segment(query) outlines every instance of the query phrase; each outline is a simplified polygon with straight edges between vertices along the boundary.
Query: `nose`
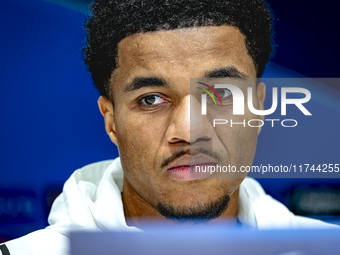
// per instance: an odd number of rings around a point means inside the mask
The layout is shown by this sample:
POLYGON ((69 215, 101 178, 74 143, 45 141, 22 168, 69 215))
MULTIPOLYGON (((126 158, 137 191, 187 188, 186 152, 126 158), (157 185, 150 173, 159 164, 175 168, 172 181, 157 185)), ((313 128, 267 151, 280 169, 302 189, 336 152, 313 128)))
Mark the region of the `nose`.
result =
POLYGON ((192 95, 188 95, 183 98, 175 108, 171 117, 170 123, 166 132, 166 138, 169 143, 185 142, 191 144, 201 140, 209 140, 213 137, 214 131, 212 125, 209 121, 206 115, 201 115, 201 105, 197 98, 192 95))

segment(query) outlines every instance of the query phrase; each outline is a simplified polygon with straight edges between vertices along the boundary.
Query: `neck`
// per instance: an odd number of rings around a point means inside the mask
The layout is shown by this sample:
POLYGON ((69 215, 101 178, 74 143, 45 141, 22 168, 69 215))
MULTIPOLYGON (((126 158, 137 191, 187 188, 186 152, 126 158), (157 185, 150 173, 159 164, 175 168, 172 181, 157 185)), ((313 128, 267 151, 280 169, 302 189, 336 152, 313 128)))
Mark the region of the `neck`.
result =
MULTIPOLYGON (((173 221, 164 217, 164 216, 160 214, 157 208, 149 203, 139 195, 139 194, 126 179, 124 176, 123 184, 123 188, 122 199, 123 203, 124 213, 126 220, 127 225, 131 226, 140 227, 145 224, 144 222, 149 220, 153 222, 173 223, 173 221)), ((217 218, 210 221, 211 225, 212 224, 223 221, 227 221, 231 224, 236 224, 237 222, 236 218, 238 213, 238 207, 239 187, 231 196, 229 201, 228 208, 217 218)))

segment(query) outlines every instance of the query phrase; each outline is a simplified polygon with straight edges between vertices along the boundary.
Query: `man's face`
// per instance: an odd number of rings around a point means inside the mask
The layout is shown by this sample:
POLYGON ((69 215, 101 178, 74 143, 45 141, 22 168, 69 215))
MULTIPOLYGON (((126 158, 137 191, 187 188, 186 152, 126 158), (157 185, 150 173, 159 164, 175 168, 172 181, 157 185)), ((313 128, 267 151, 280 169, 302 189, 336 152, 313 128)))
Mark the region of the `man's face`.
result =
MULTIPOLYGON (((256 148, 258 129, 236 125, 231 128, 224 125, 214 127, 201 113, 199 98, 190 94, 190 78, 212 77, 217 78, 227 77, 231 70, 244 77, 255 78, 256 72, 252 58, 248 55, 243 36, 237 28, 229 26, 195 28, 135 34, 124 39, 118 44, 118 65, 112 76, 111 83, 114 97, 113 121, 105 124, 114 131, 112 139, 118 146, 125 178, 139 195, 155 208, 160 203, 179 209, 205 207, 226 195, 231 196, 237 190, 245 175, 240 178, 212 178, 190 179, 187 170, 188 165, 212 164, 243 166, 251 165, 256 148), (209 154, 203 151, 209 147, 209 154)), ((258 118, 245 107, 245 115, 233 117, 233 122, 258 118)), ((260 109, 262 103, 254 92, 254 107, 260 109)), ((225 108, 228 113, 232 112, 232 105, 225 108)), ((245 95, 246 88, 242 88, 245 95)), ((256 92, 256 83, 253 88, 256 92)))

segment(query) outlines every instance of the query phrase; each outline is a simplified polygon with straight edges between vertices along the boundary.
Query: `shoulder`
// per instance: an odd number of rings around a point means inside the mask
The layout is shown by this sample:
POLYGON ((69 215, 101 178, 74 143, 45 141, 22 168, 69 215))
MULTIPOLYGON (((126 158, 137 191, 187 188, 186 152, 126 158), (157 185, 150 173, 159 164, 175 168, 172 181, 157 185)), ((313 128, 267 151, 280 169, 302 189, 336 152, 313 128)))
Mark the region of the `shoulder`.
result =
POLYGON ((123 172, 120 161, 119 157, 112 160, 106 160, 93 163, 80 168, 73 172, 73 173, 65 183, 63 189, 71 187, 75 188, 84 187, 92 188, 90 187, 98 187, 102 181, 110 179, 114 180, 116 185, 120 188, 122 186, 123 176, 123 172))
POLYGON ((265 192, 259 183, 255 179, 247 177, 243 182, 241 186, 244 190, 248 198, 249 203, 250 207, 253 211, 257 224, 258 229, 264 229, 299 228, 325 228, 338 227, 338 226, 326 223, 319 220, 309 218, 295 215, 284 205, 280 202, 274 199, 269 195, 265 193, 265 192))
POLYGON ((117 163, 117 160, 119 160, 119 158, 117 158, 113 160, 106 160, 93 163, 89 164, 74 171, 70 178, 74 177, 76 181, 88 181, 97 184, 100 182, 104 173, 112 164, 117 163))
POLYGON ((66 236, 61 235, 61 234, 50 229, 42 229, 44 230, 39 230, 31 233, 20 238, 7 242, 4 244, 7 248, 9 255, 47 255, 45 254, 54 255, 63 255, 69 253, 68 240, 66 236))
MULTIPOLYGON (((123 172, 121 168, 120 159, 117 158, 113 160, 106 160, 90 164, 76 170, 65 183, 62 194, 57 198, 53 204, 49 219, 50 226, 45 229, 36 231, 22 237, 6 242, 1 249, 8 249, 10 255, 60 255, 69 254, 69 239, 68 235, 70 230, 79 229, 86 229, 90 228, 96 231, 95 221, 92 219, 90 207, 86 202, 91 201, 89 198, 95 199, 95 195, 99 194, 107 196, 111 193, 106 190, 101 192, 104 186, 116 187, 113 192, 117 193, 122 186, 123 172), (112 182, 108 186, 106 182, 112 182)), ((111 204, 118 203, 115 199, 111 204)))

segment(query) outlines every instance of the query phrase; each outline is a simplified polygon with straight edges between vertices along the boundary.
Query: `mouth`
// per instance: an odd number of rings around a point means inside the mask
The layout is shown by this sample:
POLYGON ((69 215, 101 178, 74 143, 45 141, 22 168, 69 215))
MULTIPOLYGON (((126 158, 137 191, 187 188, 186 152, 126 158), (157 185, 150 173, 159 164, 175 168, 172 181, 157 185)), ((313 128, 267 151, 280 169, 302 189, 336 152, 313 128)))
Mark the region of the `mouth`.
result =
POLYGON ((177 180, 188 181, 189 181, 206 178, 210 176, 211 176, 211 174, 208 169, 209 166, 214 166, 217 164, 211 163, 201 163, 203 164, 189 165, 181 165, 177 166, 167 169, 167 173, 173 178, 177 180))
POLYGON ((208 155, 204 153, 198 153, 196 154, 185 154, 177 158, 172 162, 168 166, 166 171, 168 176, 174 179, 184 181, 190 181, 200 179, 204 179, 213 176, 208 169, 210 166, 214 166, 218 163, 218 159, 208 155))

